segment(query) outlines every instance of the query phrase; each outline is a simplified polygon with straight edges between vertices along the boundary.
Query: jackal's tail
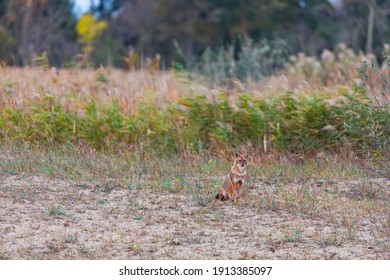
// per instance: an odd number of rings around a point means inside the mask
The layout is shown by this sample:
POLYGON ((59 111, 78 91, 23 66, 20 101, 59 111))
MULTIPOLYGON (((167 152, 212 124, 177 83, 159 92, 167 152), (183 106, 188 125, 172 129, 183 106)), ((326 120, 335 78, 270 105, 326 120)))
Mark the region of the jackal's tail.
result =
POLYGON ((229 199, 229 197, 227 193, 223 190, 215 194, 215 198, 218 200, 224 201, 229 199))

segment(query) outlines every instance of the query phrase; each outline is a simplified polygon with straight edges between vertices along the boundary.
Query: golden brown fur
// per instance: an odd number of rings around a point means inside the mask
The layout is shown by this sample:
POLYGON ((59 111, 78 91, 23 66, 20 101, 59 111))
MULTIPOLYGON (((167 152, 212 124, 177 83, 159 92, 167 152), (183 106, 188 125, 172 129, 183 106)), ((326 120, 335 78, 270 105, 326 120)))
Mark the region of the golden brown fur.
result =
POLYGON ((238 198, 242 196, 244 188, 244 184, 246 175, 247 159, 249 155, 241 154, 236 154, 235 156, 234 163, 229 173, 226 178, 222 187, 215 197, 220 200, 224 201, 229 199, 235 203, 236 203, 238 198))

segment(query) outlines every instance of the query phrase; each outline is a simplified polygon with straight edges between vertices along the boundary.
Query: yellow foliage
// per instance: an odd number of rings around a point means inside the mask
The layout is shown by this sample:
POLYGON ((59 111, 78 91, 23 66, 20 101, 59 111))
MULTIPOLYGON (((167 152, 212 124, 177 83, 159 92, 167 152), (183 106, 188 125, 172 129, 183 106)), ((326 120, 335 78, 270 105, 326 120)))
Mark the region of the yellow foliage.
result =
POLYGON ((87 55, 91 53, 93 49, 93 42, 106 28, 108 24, 104 21, 100 21, 96 20, 95 16, 91 14, 85 14, 81 16, 76 26, 76 31, 78 35, 78 40, 83 46, 83 52, 87 54, 87 55))

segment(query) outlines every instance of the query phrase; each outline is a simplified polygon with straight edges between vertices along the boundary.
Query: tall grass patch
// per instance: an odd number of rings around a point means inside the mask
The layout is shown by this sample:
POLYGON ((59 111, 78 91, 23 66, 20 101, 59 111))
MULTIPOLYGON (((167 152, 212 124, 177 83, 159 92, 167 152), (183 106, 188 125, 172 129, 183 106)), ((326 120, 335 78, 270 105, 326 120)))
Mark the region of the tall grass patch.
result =
POLYGON ((125 110, 118 98, 104 103, 97 99, 83 100, 62 100, 54 95, 44 92, 34 99, 25 99, 17 106, 12 102, 5 99, 0 108, 0 142, 12 141, 53 144, 80 141, 98 149, 111 150, 125 145, 131 149, 143 152, 157 152, 161 154, 196 153, 207 151, 222 151, 245 148, 257 153, 284 152, 311 154, 323 151, 341 151, 347 149, 353 152, 367 154, 374 150, 378 152, 388 150, 390 134, 388 123, 390 115, 388 106, 375 107, 365 95, 341 89, 336 94, 320 91, 309 94, 288 91, 277 96, 254 96, 248 92, 240 92, 232 100, 226 92, 221 90, 211 98, 201 93, 179 98, 176 102, 166 102, 163 106, 157 105, 154 98, 146 98, 140 102, 133 113, 125 110))

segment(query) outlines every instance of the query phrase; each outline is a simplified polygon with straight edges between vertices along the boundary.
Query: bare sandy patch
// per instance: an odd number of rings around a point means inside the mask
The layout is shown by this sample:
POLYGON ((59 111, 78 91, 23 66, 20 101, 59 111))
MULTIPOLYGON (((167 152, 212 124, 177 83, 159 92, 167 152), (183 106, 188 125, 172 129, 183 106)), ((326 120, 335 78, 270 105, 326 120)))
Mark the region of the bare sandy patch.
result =
POLYGON ((113 185, 109 186, 92 183, 80 183, 68 180, 34 176, 0 176, 0 259, 7 259, 390 259, 390 239, 389 182, 381 179, 375 180, 334 182, 330 181, 296 182, 281 186, 260 181, 247 191, 238 205, 223 203, 201 205, 185 192, 154 191, 147 187, 131 189, 113 185))

